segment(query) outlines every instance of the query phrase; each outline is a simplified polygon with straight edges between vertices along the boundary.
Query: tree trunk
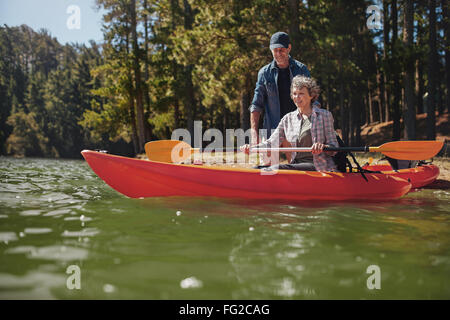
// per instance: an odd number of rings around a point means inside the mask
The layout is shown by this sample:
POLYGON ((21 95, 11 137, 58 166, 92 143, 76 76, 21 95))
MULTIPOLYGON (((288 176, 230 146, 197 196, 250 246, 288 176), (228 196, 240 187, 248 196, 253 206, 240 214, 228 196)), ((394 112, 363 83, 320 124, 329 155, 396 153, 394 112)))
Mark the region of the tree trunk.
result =
POLYGON ((354 115, 354 125, 355 131, 354 146, 360 146, 361 144, 361 114, 358 110, 358 106, 362 105, 364 102, 362 94, 358 93, 357 100, 358 98, 358 103, 353 111, 354 115))
POLYGON ((436 0, 428 0, 429 10, 429 44, 428 67, 428 82, 427 113, 427 139, 431 140, 435 140, 436 136, 435 119, 436 90, 436 77, 437 69, 436 64, 437 60, 436 37, 436 0))
MULTIPOLYGON (((178 94, 179 73, 178 71, 180 67, 174 59, 171 64, 172 69, 171 72, 174 79, 172 86, 172 88, 174 95, 174 111, 175 129, 180 128, 181 124, 181 118, 178 94)), ((171 26, 173 32, 176 29, 177 13, 179 6, 178 0, 170 0, 171 10, 171 26)))
POLYGON ((375 50, 375 60, 376 66, 375 66, 377 74, 376 76, 377 80, 377 92, 378 110, 379 116, 378 118, 380 123, 383 122, 383 108, 385 103, 384 98, 384 81, 382 72, 380 71, 380 67, 379 62, 380 58, 377 52, 375 50))
POLYGON ((143 16, 144 22, 144 34, 145 40, 144 38, 145 58, 144 79, 143 88, 144 92, 143 93, 146 107, 145 118, 145 140, 149 142, 152 138, 152 129, 150 124, 147 120, 149 119, 151 114, 150 101, 148 82, 149 76, 148 50, 149 44, 148 20, 147 12, 148 8, 147 0, 144 0, 143 4, 144 8, 144 12, 143 16))
MULTIPOLYGON (((131 121, 131 126, 132 132, 131 136, 133 144, 135 154, 136 154, 140 153, 139 148, 139 141, 137 128, 136 123, 135 103, 134 100, 133 79, 132 73, 130 70, 128 73, 128 84, 129 106, 129 113, 131 121)), ((128 39, 127 41, 127 54, 128 52, 128 39)))
POLYGON ((441 69, 441 64, 439 60, 438 63, 437 70, 438 70, 436 78, 437 86, 437 100, 436 105, 438 112, 439 115, 442 115, 444 111, 444 91, 441 85, 442 81, 442 77, 441 77, 443 69, 442 67, 441 69))
POLYGON ((372 94, 370 86, 370 79, 367 79, 367 91, 368 89, 367 98, 367 103, 369 114, 369 123, 373 123, 374 122, 373 111, 372 106, 373 108, 372 98, 371 94, 372 94))
POLYGON ((348 132, 348 136, 349 146, 354 146, 354 122, 355 114, 353 113, 354 105, 356 104, 353 96, 351 96, 349 97, 348 116, 347 114, 348 119, 347 123, 348 127, 347 132, 348 132))
MULTIPOLYGON (((194 68, 194 65, 187 65, 184 69, 184 78, 185 82, 184 85, 185 90, 184 95, 184 103, 186 114, 187 126, 189 131, 191 135, 191 145, 197 147, 197 141, 201 141, 201 137, 194 137, 194 123, 196 111, 195 99, 194 94, 194 88, 192 80, 192 72, 194 68)), ((191 30, 193 22, 193 14, 191 6, 187 0, 183 0, 184 8, 184 30, 191 30)))
POLYGON ((424 102, 423 98, 424 92, 424 78, 423 80, 424 72, 424 67, 422 62, 419 58, 416 62, 416 70, 417 74, 416 81, 417 101, 417 113, 420 114, 424 113, 424 102))
POLYGON ((133 88, 131 82, 132 76, 130 73, 130 84, 129 88, 130 102, 130 110, 129 108, 131 121, 132 129, 132 140, 135 154, 136 154, 140 153, 139 146, 139 140, 137 131, 136 122, 135 105, 133 95, 133 88))
POLYGON ((180 115, 179 104, 179 100, 177 99, 175 99, 174 104, 174 115, 175 129, 180 128, 180 115))
MULTIPOLYGON (((390 31, 389 10, 389 5, 387 0, 383 0, 383 33, 384 37, 383 48, 383 59, 386 64, 390 65, 389 57, 388 50, 389 52, 390 42, 389 35, 390 31)), ((384 89, 383 93, 385 102, 385 116, 384 121, 388 122, 390 119, 390 101, 389 86, 390 78, 386 69, 390 69, 386 67, 383 73, 384 81, 383 80, 384 85, 384 89)))
POLYGON ((397 1, 393 0, 391 5, 392 5, 391 19, 392 23, 392 31, 391 52, 393 60, 392 66, 393 78, 393 102, 392 106, 393 114, 393 131, 392 140, 400 140, 401 134, 401 126, 400 122, 401 118, 400 101, 401 94, 399 74, 399 65, 398 52, 396 52, 397 46, 398 28, 398 24, 397 20, 398 18, 397 1))
POLYGON ((138 44, 137 35, 136 7, 136 0, 131 0, 131 27, 133 47, 133 65, 135 81, 136 112, 136 116, 137 130, 139 142, 139 153, 144 153, 145 135, 144 112, 143 107, 143 100, 142 89, 141 76, 138 44))
POLYGON ((250 117, 249 108, 251 101, 250 102, 251 96, 251 92, 249 88, 249 82, 252 80, 247 76, 245 81, 246 81, 244 89, 242 93, 241 92, 239 119, 240 125, 240 126, 245 132, 248 128, 249 130, 250 121, 250 117))
POLYGON ((406 48, 405 74, 404 76, 405 102, 403 110, 404 114, 405 133, 404 135, 407 140, 415 140, 416 136, 415 128, 416 114, 415 104, 414 85, 414 73, 413 40, 413 34, 414 30, 413 25, 414 20, 413 11, 413 0, 406 0, 406 5, 404 9, 404 26, 403 41, 406 48))
MULTIPOLYGON (((363 113, 362 119, 363 117, 365 120, 365 125, 367 125, 371 123, 370 118, 370 116, 368 112, 367 113, 364 107, 362 111, 363 113)), ((368 94, 367 97, 364 97, 364 106, 368 105, 367 99, 368 101, 368 94)))
MULTIPOLYGON (((425 92, 424 85, 424 68, 426 64, 425 58, 423 54, 419 53, 416 60, 416 74, 417 72, 416 81, 417 103, 417 114, 424 114, 424 96, 425 92)), ((424 39, 425 39, 425 35, 426 31, 420 22, 417 26, 417 48, 426 48, 427 44, 424 39)), ((423 4, 416 3, 416 7, 419 12, 420 9, 420 14, 424 15, 423 10, 423 4)))
POLYGON ((326 109, 331 112, 333 112, 334 108, 333 97, 333 93, 331 89, 330 76, 329 74, 327 77, 327 87, 326 92, 327 92, 326 96, 327 98, 326 109))
POLYGON ((194 130, 195 104, 193 96, 192 69, 194 68, 190 65, 184 68, 184 96, 184 105, 186 114, 187 128, 190 133, 191 137, 191 143, 194 147, 198 147, 195 141, 199 141, 198 137, 194 137, 194 130))
POLYGON ((299 59, 301 43, 299 24, 300 26, 299 11, 299 5, 300 1, 296 0, 288 0, 289 14, 290 19, 289 28, 289 33, 292 46, 291 56, 295 59, 299 59))
MULTIPOLYGON (((134 100, 133 77, 131 70, 127 67, 128 72, 128 76, 127 81, 128 86, 127 91, 128 89, 129 108, 129 112, 132 132, 131 135, 134 151, 135 155, 139 153, 139 141, 136 124, 135 104, 134 100)), ((129 34, 127 33, 125 41, 126 45, 126 49, 127 57, 129 54, 129 34)), ((127 23, 127 29, 129 26, 127 23)))
POLYGON ((347 119, 345 111, 344 100, 344 82, 342 78, 339 85, 339 101, 341 124, 342 138, 344 142, 348 145, 348 136, 346 126, 347 128, 347 119))
POLYGON ((226 128, 228 128, 228 122, 229 112, 227 108, 223 108, 223 112, 222 127, 222 132, 226 132, 226 128))
POLYGON ((449 4, 448 0, 442 0, 442 5, 441 3, 442 8, 443 24, 445 47, 445 64, 446 84, 445 89, 446 87, 446 98, 444 111, 450 112, 450 94, 449 89, 450 91, 450 34, 449 30, 450 26, 449 19, 449 4))

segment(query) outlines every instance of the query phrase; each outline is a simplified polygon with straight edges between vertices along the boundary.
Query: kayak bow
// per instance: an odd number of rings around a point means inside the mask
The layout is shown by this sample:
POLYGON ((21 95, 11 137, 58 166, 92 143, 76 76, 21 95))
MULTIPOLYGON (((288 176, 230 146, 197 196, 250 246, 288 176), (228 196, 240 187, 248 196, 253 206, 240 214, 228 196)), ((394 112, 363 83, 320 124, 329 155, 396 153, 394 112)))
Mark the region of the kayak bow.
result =
POLYGON ((432 164, 425 165, 421 165, 414 168, 401 169, 397 170, 393 170, 389 164, 386 165, 380 164, 376 165, 372 165, 364 166, 363 169, 374 171, 380 171, 384 174, 404 179, 410 181, 412 185, 412 189, 423 187, 430 184, 436 180, 439 175, 440 171, 438 167, 432 164))

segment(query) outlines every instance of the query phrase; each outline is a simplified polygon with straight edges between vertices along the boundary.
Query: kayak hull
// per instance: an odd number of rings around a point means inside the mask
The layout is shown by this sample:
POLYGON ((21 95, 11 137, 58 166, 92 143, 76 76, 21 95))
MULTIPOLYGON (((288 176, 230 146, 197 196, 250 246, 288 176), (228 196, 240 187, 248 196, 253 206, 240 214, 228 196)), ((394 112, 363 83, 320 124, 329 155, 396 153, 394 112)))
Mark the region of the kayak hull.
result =
POLYGON ((413 189, 422 187, 432 183, 436 180, 440 172, 438 167, 432 164, 426 165, 422 165, 415 168, 400 169, 395 171, 390 165, 383 165, 376 165, 364 166, 363 168, 368 170, 375 171, 380 171, 385 174, 401 178, 410 181, 413 189))
POLYGON ((204 196, 228 198, 260 199, 273 200, 277 199, 286 200, 383 200, 400 198, 410 190, 411 184, 406 180, 383 174, 366 174, 368 182, 358 173, 318 172, 279 170, 276 174, 255 169, 243 169, 190 165, 184 165, 135 159, 112 155, 88 150, 83 150, 82 155, 94 172, 104 181, 115 190, 129 197, 134 198, 180 196, 199 197, 204 196))

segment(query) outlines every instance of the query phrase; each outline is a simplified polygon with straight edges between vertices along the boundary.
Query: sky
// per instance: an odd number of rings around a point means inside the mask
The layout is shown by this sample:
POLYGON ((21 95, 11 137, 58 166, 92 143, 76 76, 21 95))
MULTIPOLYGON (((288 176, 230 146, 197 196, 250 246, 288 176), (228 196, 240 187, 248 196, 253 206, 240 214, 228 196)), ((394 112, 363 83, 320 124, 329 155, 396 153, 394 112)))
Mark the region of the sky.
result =
POLYGON ((101 29, 102 11, 98 11, 95 7, 95 0, 0 0, 0 25, 17 26, 25 23, 36 31, 42 28, 47 29, 53 37, 56 37, 61 44, 75 42, 87 44, 91 39, 99 42, 104 39, 101 29))

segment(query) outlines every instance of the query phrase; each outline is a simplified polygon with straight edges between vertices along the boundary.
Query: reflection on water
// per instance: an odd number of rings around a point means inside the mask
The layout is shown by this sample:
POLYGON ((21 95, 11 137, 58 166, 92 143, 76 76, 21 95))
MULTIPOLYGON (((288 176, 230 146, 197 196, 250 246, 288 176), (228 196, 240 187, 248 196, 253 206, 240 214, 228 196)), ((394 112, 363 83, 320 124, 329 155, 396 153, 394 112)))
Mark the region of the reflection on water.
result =
POLYGON ((447 190, 425 189, 416 191, 399 200, 386 202, 288 202, 225 200, 218 198, 181 198, 129 199, 117 193, 100 180, 83 161, 0 158, 0 299, 29 298, 92 299, 96 298, 129 299, 348 299, 446 299, 450 298, 449 274, 450 270, 450 194, 447 190), (382 289, 373 291, 366 287, 369 265, 379 265, 382 276, 382 289), (81 270, 81 290, 70 290, 66 287, 67 267, 77 265, 81 270))

